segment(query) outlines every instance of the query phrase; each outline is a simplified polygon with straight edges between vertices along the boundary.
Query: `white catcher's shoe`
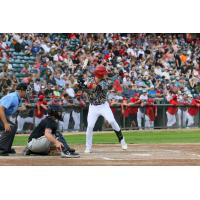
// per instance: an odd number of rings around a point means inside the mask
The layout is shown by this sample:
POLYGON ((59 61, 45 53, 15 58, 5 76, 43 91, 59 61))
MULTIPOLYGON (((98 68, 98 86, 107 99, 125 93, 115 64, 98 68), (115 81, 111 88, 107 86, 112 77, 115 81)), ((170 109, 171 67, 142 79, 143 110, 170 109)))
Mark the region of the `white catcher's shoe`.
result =
POLYGON ((127 143, 126 143, 124 138, 123 138, 120 143, 121 143, 121 146, 122 150, 127 150, 128 148, 128 147, 127 143))
POLYGON ((92 152, 92 150, 88 148, 86 148, 84 152, 86 154, 88 154, 92 152))

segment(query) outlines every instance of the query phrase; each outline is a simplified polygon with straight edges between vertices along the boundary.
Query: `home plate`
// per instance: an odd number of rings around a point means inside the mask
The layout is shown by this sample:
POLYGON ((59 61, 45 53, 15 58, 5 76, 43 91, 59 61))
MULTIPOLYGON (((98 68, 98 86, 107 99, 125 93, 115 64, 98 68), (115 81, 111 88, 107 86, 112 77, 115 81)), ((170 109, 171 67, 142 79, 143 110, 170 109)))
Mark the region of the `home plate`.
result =
POLYGON ((105 157, 101 157, 105 160, 123 160, 121 159, 116 159, 105 157))

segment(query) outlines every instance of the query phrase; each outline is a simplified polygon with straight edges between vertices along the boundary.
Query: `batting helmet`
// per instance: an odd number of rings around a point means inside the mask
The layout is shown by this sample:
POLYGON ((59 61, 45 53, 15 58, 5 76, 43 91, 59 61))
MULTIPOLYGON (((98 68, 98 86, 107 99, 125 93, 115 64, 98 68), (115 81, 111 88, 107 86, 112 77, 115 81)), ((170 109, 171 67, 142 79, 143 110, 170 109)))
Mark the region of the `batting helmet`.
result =
POLYGON ((106 66, 100 65, 98 66, 97 66, 94 72, 94 75, 99 78, 103 78, 106 74, 107 76, 107 71, 105 67, 106 66))

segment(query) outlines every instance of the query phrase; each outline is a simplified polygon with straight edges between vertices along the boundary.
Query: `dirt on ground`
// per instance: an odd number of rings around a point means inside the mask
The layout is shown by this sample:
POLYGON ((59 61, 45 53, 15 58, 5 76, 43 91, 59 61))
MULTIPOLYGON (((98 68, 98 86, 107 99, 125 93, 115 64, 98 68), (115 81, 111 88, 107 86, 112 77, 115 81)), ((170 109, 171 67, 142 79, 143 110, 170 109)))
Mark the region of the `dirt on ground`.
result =
POLYGON ((129 144, 129 148, 125 151, 121 150, 120 145, 114 144, 97 144, 99 145, 94 145, 92 154, 84 154, 84 145, 76 145, 72 146, 80 153, 81 157, 79 158, 62 158, 58 155, 50 156, 23 156, 21 153, 24 147, 15 147, 17 154, 8 156, 7 157, 1 156, 0 159, 0 165, 3 166, 196 166, 200 166, 200 144, 129 144))

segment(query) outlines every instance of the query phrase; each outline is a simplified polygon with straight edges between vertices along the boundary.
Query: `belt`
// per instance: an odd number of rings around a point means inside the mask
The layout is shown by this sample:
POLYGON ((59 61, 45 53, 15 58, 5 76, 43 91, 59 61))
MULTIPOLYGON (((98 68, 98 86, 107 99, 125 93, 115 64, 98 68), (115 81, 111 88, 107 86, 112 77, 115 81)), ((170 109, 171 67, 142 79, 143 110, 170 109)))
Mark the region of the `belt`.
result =
POLYGON ((91 103, 91 105, 96 105, 94 106, 105 104, 103 103, 91 103))
POLYGON ((104 103, 89 103, 92 105, 96 105, 94 106, 105 104, 107 102, 102 102, 104 103))

